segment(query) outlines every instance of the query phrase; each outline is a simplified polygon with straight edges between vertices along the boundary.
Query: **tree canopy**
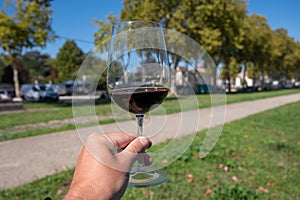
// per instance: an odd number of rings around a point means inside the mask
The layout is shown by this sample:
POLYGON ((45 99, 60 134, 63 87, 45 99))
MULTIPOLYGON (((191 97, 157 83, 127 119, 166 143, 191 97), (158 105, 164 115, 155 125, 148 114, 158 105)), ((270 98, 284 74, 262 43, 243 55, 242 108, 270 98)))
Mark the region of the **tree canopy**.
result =
POLYGON ((57 81, 60 82, 68 80, 74 80, 76 77, 77 72, 80 66, 84 59, 84 54, 80 48, 77 45, 74 40, 67 40, 61 48, 60 48, 58 53, 54 62, 54 65, 58 73, 57 76, 57 81))
POLYGON ((50 4, 52 0, 17 0, 13 5, 11 1, 7 0, 6 5, 10 6, 14 5, 14 11, 12 15, 7 14, 4 10, 0 10, 0 45, 3 50, 6 54, 7 60, 11 63, 13 70, 16 95, 19 96, 19 83, 17 66, 18 58, 23 52, 25 48, 41 47, 45 47, 48 41, 55 39, 53 33, 51 26, 51 16, 52 12, 50 8, 50 4))

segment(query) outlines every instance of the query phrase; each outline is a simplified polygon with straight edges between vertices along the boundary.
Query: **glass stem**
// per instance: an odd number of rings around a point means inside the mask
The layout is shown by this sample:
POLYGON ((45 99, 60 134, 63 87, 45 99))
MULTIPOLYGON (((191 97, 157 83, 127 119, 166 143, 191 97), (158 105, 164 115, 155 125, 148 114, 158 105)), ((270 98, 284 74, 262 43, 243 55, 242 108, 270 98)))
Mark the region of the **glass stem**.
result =
POLYGON ((143 134, 143 124, 144 114, 136 114, 136 119, 138 131, 138 133, 141 137, 143 134))
MULTIPOLYGON (((136 114, 137 132, 138 131, 139 136, 142 136, 143 134, 143 124, 144 114, 136 114)), ((137 169, 140 169, 144 167, 144 158, 143 153, 140 153, 137 158, 138 162, 137 165, 137 169)))

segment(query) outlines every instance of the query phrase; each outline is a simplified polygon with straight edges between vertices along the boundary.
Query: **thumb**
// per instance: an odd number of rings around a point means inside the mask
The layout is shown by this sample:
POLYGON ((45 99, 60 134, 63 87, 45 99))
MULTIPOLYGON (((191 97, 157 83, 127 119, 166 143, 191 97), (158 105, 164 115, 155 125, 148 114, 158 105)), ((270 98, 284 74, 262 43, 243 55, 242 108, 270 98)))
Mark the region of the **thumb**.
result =
MULTIPOLYGON (((142 136, 136 138, 131 142, 129 144, 122 152, 118 153, 117 157, 122 164, 127 170, 130 169, 133 163, 137 158, 140 152, 145 154, 145 150, 150 147, 151 147, 152 143, 151 142, 148 138, 142 136)), ((149 157, 150 156, 146 157, 149 158, 149 157)), ((148 163, 151 161, 147 162, 148 163)))
POLYGON ((140 153, 144 153, 145 150, 151 146, 151 142, 148 138, 141 136, 135 139, 130 143, 129 144, 124 150, 123 152, 133 153, 135 154, 140 153))

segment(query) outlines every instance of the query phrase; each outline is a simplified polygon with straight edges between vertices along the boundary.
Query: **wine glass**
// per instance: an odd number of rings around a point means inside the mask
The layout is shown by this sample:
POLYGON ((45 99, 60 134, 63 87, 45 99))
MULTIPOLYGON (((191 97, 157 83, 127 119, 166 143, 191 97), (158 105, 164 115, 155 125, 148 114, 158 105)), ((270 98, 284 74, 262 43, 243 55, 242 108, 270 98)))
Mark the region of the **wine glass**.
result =
MULTIPOLYGON (((113 102, 126 111, 135 114, 137 125, 137 130, 139 135, 143 135, 143 122, 144 114, 161 104, 167 96, 170 88, 170 72, 162 25, 160 23, 145 21, 129 21, 115 24, 113 26, 108 57, 107 78, 107 86, 109 94, 113 102)), ((153 170, 143 165, 143 158, 139 159, 138 163, 132 169, 130 173, 129 187, 147 187, 157 185, 166 181, 169 177, 167 172, 163 169, 153 170)), ((144 156, 141 153, 138 157, 144 156)))

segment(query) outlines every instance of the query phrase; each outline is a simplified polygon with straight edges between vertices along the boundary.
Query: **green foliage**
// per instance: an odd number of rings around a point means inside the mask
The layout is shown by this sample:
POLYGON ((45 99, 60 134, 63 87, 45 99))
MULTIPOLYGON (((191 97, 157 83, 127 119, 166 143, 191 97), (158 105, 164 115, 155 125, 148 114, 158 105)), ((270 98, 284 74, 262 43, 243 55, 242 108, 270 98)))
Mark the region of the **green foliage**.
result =
POLYGON ((58 82, 62 82, 68 80, 75 80, 77 72, 81 64, 84 59, 84 54, 82 51, 73 40, 67 40, 61 48, 60 48, 58 53, 54 62, 54 64, 58 72, 57 80, 58 82))
POLYGON ((268 74, 267 69, 268 63, 270 63, 271 53, 271 49, 272 41, 270 40, 272 33, 270 28, 265 17, 256 14, 252 14, 246 18, 244 26, 246 34, 245 33, 243 42, 244 48, 240 55, 240 59, 244 64, 252 67, 246 68, 248 76, 255 80, 264 75, 268 74))
MULTIPOLYGON (((20 83, 20 84, 27 83, 30 81, 30 73, 29 71, 23 63, 18 60, 15 64, 15 66, 18 71, 18 79, 20 83)), ((15 83, 13 81, 13 69, 11 65, 6 65, 8 66, 3 66, 3 73, 1 77, 0 76, 0 81, 3 83, 7 83, 11 84, 15 83)))
POLYGON ((215 0, 217 1, 201 0, 185 0, 177 1, 179 0, 165 1, 149 1, 147 0, 141 1, 135 0, 137 1, 124 1, 124 8, 121 13, 121 21, 132 20, 148 20, 161 22, 167 28, 174 29, 193 38, 193 39, 197 41, 214 57, 221 57, 220 51, 224 57, 229 48, 233 50, 240 47, 240 38, 241 26, 246 15, 245 3, 241 1, 215 0))
POLYGON ((236 77, 239 72, 241 71, 241 67, 240 63, 238 63, 236 59, 232 57, 229 59, 229 63, 228 67, 224 66, 223 68, 222 66, 221 73, 222 77, 226 78, 235 77, 236 77))
MULTIPOLYGON (((246 5, 244 1, 236 0, 217 0, 213 1, 209 0, 189 0, 153 1, 147 0, 137 1, 124 1, 124 8, 121 13, 121 20, 147 20, 160 22, 167 28, 176 30, 187 35, 199 43, 210 54, 217 65, 218 65, 222 62, 226 67, 228 71, 230 71, 230 61, 237 57, 237 52, 242 49, 243 29, 242 25, 243 21, 246 16, 246 5)), ((176 69, 179 61, 172 55, 171 62, 176 69)), ((236 74, 235 72, 228 72, 226 76, 230 82, 230 74, 236 74)), ((216 71, 212 73, 216 74, 216 71)))
POLYGON ((46 79, 50 76, 53 69, 52 65, 52 61, 51 57, 47 54, 42 54, 38 51, 34 50, 36 51, 29 51, 24 54, 21 58, 22 62, 27 69, 29 70, 31 78, 31 81, 29 82, 33 82, 36 80, 40 82, 45 82, 49 81, 46 79))
POLYGON ((99 32, 98 30, 95 34, 94 32, 94 40, 95 46, 99 45, 100 44, 104 41, 109 38, 112 30, 112 25, 118 22, 118 21, 117 17, 111 14, 110 14, 106 17, 107 21, 106 22, 101 20, 94 20, 92 21, 92 25, 100 27, 99 28, 99 32))
POLYGON ((31 48, 37 46, 44 47, 47 41, 53 39, 51 25, 50 27, 51 17, 51 12, 52 12, 49 8, 50 4, 50 0, 44 1, 27 1, 19 0, 14 3, 16 4, 10 4, 15 6, 15 16, 8 16, 2 9, 0 12, 0 30, 2 34, 0 35, 1 47, 6 52, 10 55, 16 54, 21 55, 23 48, 31 48))
POLYGON ((160 22, 167 28, 170 28, 169 23, 173 16, 173 14, 176 10, 177 9, 180 2, 179 0, 163 1, 159 0, 142 0, 144 1, 136 0, 124 0, 123 5, 125 6, 124 7, 121 12, 121 18, 120 16, 121 21, 136 20, 144 20, 160 22))
POLYGON ((289 79, 293 77, 295 78, 295 75, 299 77, 299 73, 294 69, 299 68, 299 64, 300 58, 298 52, 299 54, 300 49, 299 42, 297 44, 294 40, 294 39, 288 36, 288 32, 285 28, 280 28, 273 31, 272 38, 271 43, 272 41, 272 49, 271 60, 272 68, 270 68, 270 74, 275 78, 279 79, 283 78, 287 78, 289 79))
MULTIPOLYGON (((230 81, 230 77, 235 77, 237 73, 237 68, 232 66, 232 61, 235 60, 238 66, 244 65, 244 74, 255 80, 263 79, 267 76, 274 80, 282 80, 294 78, 298 80, 300 76, 300 58, 299 54, 300 48, 299 42, 295 42, 293 38, 289 37, 285 29, 271 30, 265 17, 255 14, 247 16, 247 1, 233 0, 217 0, 213 1, 207 0, 172 0, 168 1, 152 0, 123 0, 124 7, 121 13, 120 21, 135 20, 147 20, 161 22, 167 28, 176 30, 191 37, 200 44, 210 54, 217 65, 221 63, 224 67, 223 71, 226 78, 230 81)), ((178 60, 170 58, 173 62, 174 68, 178 64, 178 60)))
POLYGON ((19 96, 19 86, 18 71, 16 63, 18 62, 18 58, 21 54, 24 48, 45 47, 47 42, 54 39, 53 32, 51 28, 51 15, 50 4, 51 0, 33 1, 17 0, 13 2, 8 0, 5 5, 14 6, 14 15, 10 16, 6 14, 4 10, 0 10, 0 45, 3 50, 11 61, 13 72, 13 79, 15 86, 16 95, 19 96))

